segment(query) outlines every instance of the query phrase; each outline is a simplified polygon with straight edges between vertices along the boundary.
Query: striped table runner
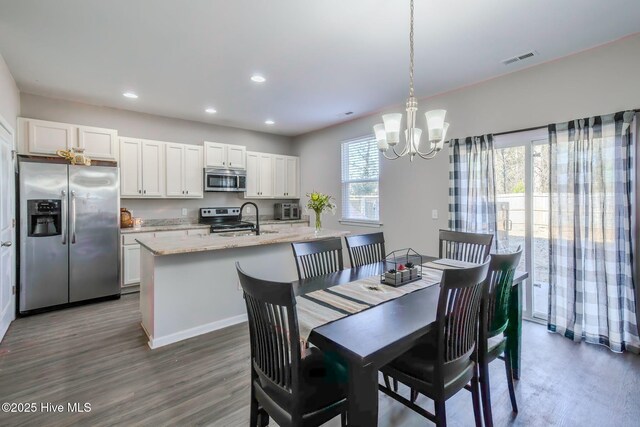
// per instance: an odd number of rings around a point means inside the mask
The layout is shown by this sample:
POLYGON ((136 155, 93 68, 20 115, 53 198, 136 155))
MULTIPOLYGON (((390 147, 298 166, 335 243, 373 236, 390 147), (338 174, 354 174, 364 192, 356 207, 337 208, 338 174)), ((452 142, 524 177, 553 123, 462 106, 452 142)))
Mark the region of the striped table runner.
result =
POLYGON ((316 291, 296 297, 296 304, 301 341, 306 342, 311 332, 315 328, 347 316, 367 309, 402 296, 440 283, 443 270, 453 268, 461 268, 470 267, 475 265, 454 260, 440 259, 423 264, 422 276, 420 280, 397 287, 381 284, 379 275, 356 281, 334 286, 326 289, 316 291))

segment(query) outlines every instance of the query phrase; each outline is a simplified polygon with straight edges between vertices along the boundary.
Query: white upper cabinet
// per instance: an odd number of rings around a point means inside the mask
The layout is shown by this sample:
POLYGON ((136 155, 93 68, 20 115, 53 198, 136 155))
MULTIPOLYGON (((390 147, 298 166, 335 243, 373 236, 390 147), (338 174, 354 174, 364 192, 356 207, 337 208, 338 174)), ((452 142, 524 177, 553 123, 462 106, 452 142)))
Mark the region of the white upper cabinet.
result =
POLYGON ((121 197, 142 197, 142 178, 141 147, 141 140, 137 139, 124 138, 120 138, 120 173, 121 197))
POLYGON ((166 143, 166 193, 167 197, 195 198, 203 197, 203 160, 202 147, 184 144, 166 143))
POLYGON ((205 155, 205 167, 216 168, 226 168, 226 145, 220 143, 210 142, 204 141, 205 155))
POLYGON ((204 175, 203 174, 203 146, 184 145, 184 160, 185 164, 184 181, 184 186, 186 194, 186 197, 203 197, 204 193, 203 188, 204 175))
POLYGON ((157 141, 142 140, 142 191, 143 197, 164 197, 164 147, 165 143, 157 141))
POLYGON ((121 197, 128 198, 156 198, 163 197, 165 192, 164 183, 164 142, 121 137, 119 145, 120 163, 120 177, 121 197))
POLYGON ((274 169, 273 173, 274 189, 274 198, 288 198, 295 199, 300 197, 299 192, 299 157, 280 155, 274 155, 274 169))
POLYGON ((166 197, 184 197, 184 182, 183 184, 185 168, 184 167, 184 148, 182 144, 166 143, 166 197))
POLYGON ((274 155, 266 153, 252 152, 246 152, 247 166, 247 189, 245 193, 245 198, 272 198, 274 194, 274 155))
POLYGON ((205 167, 210 168, 238 169, 242 170, 246 169, 246 147, 243 146, 204 141, 205 160, 205 167))
POLYGON ((85 154, 90 158, 97 160, 118 161, 119 157, 118 151, 119 147, 116 130, 77 125, 25 118, 18 118, 18 150, 20 154, 48 156, 56 156, 56 150, 67 150, 71 148, 85 148, 85 154))
POLYGON ((75 141, 74 126, 69 124, 29 119, 19 119, 20 122, 19 126, 21 130, 26 131, 23 137, 23 148, 24 154, 55 156, 57 150, 68 150, 76 145, 75 141))
POLYGON ((300 177, 299 168, 299 158, 294 156, 276 155, 265 153, 247 152, 247 190, 245 194, 245 198, 265 198, 288 199, 296 199, 300 197, 299 190, 299 181, 300 177))
POLYGON ((118 157, 118 151, 117 132, 116 130, 92 127, 84 126, 78 126, 78 147, 85 149, 85 153, 89 158, 99 160, 113 160, 117 161, 118 157))
POLYGON ((229 169, 239 169, 243 170, 246 169, 246 147, 237 145, 227 145, 227 165, 229 169))

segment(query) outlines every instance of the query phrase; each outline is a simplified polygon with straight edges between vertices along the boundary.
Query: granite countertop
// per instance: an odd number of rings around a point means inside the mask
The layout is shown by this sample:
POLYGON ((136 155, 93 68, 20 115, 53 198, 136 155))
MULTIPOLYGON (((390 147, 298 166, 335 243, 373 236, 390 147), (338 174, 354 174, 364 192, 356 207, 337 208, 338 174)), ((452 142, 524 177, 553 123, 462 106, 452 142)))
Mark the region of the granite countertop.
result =
MULTIPOLYGON (((143 225, 139 227, 125 228, 121 228, 121 234, 148 232, 182 230, 197 229, 209 229, 208 225, 196 223, 181 223, 177 224, 149 225, 143 225)), ((268 219, 260 221, 260 225, 286 224, 299 223, 308 223, 308 219, 290 220, 281 220, 268 219)), ((246 219, 250 222, 254 222, 256 219, 246 219)))
POLYGON ((142 239, 137 240, 140 245, 144 247, 157 256, 219 250, 282 243, 286 243, 315 240, 336 237, 341 237, 350 233, 348 231, 328 230, 323 230, 319 236, 315 236, 315 229, 310 227, 301 227, 288 230, 284 230, 276 233, 262 234, 258 236, 253 235, 247 236, 229 237, 225 237, 215 234, 201 236, 169 237, 164 238, 142 239))
POLYGON ((183 230, 196 229, 208 229, 210 226, 203 224, 186 224, 182 224, 164 225, 151 225, 138 227, 126 228, 120 228, 121 234, 138 233, 148 232, 163 231, 183 230))

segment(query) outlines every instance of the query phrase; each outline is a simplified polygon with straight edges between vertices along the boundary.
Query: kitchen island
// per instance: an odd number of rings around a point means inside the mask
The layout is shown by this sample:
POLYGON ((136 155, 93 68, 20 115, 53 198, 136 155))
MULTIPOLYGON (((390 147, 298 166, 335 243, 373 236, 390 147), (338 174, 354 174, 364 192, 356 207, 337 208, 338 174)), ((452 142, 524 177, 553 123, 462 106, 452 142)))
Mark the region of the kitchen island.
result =
POLYGON ((297 276, 291 243, 344 236, 349 232, 324 230, 317 237, 313 228, 301 227, 293 229, 256 235, 224 236, 218 234, 148 239, 139 239, 141 254, 140 309, 142 315, 142 325, 149 339, 148 345, 153 349, 246 321, 246 311, 235 267, 236 260, 248 274, 272 281, 297 281, 297 276))

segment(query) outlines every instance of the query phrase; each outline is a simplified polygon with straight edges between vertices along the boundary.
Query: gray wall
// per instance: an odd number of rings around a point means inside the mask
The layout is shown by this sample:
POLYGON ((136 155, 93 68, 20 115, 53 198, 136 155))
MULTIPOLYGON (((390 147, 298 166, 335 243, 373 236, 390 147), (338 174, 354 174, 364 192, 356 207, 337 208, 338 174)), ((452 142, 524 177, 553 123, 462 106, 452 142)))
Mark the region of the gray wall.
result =
MULTIPOLYGON (((248 150, 282 154, 292 154, 291 138, 287 137, 235 128, 159 116, 44 97, 30 94, 21 93, 21 116, 26 117, 47 120, 117 129, 120 136, 134 137, 198 145, 202 145, 204 140, 247 146, 248 150)), ((136 217, 147 218, 171 218, 180 217, 182 208, 188 208, 188 217, 197 217, 197 208, 211 206, 238 206, 245 201, 238 196, 218 193, 205 193, 204 199, 162 199, 158 200, 144 199, 123 199, 121 205, 131 210, 136 217)), ((273 204, 278 201, 256 201, 262 213, 269 214, 273 212, 273 204)))
POLYGON ((15 82, 2 56, 0 54, 0 116, 4 118, 11 128, 15 131, 16 127, 16 119, 20 112, 20 94, 15 82))
MULTIPOLYGON (((602 114, 640 107, 640 81, 637 76, 640 69, 640 35, 636 35, 568 57, 419 101, 420 112, 436 108, 447 108, 452 138, 539 126, 586 116, 602 114)), ((448 152, 443 152, 434 160, 415 160, 411 165, 407 159, 391 161, 382 159, 380 180, 381 218, 389 250, 409 246, 426 253, 437 253, 437 229, 447 227, 448 207, 448 152), (439 220, 431 220, 431 209, 438 209, 439 220)), ((381 113, 370 116, 294 138, 294 150, 301 158, 302 195, 314 189, 334 195, 339 205, 341 197, 340 158, 340 143, 347 139, 372 134, 372 125, 381 122, 381 113)), ((346 229, 359 233, 376 231, 370 228, 341 226, 338 222, 341 213, 339 208, 336 216, 327 215, 322 223, 331 228, 346 229)), ((417 70, 417 78, 425 78, 429 70, 417 70)), ((386 110, 404 112, 401 105, 386 110)))

